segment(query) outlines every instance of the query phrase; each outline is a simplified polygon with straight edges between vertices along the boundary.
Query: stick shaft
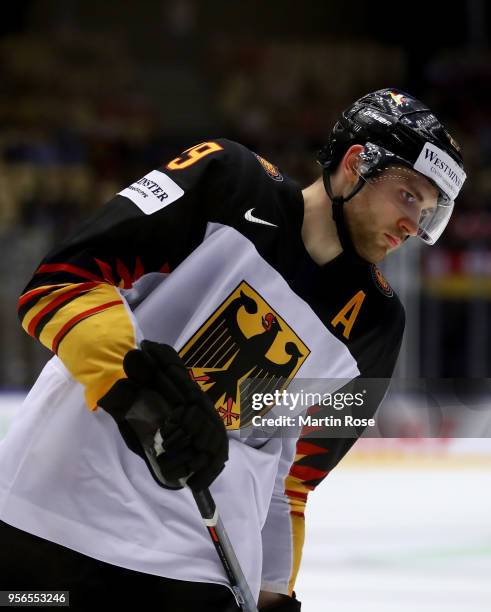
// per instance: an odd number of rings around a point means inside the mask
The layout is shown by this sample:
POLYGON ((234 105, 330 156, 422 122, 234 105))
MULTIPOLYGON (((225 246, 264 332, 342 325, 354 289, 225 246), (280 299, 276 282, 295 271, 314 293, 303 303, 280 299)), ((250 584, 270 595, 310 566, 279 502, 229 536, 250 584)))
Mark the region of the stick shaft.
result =
POLYGON ((219 515, 216 505, 209 489, 193 492, 194 498, 205 525, 209 533, 221 562, 229 580, 239 606, 245 612, 258 612, 256 604, 227 533, 219 515))

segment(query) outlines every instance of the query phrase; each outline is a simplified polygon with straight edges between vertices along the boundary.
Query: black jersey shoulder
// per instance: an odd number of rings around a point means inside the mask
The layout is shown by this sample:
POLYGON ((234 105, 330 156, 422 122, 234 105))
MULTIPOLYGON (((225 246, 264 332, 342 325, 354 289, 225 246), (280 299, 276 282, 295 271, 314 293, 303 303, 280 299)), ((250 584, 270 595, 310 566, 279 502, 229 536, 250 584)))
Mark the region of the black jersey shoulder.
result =
POLYGON ((224 138, 215 138, 195 145, 184 151, 179 155, 163 164, 158 169, 168 175, 186 192, 200 186, 204 182, 211 186, 227 184, 228 188, 233 190, 234 186, 245 188, 251 178, 258 179, 262 172, 273 181, 282 182, 283 177, 278 169, 271 163, 256 153, 240 143, 224 138))
POLYGON ((328 324, 331 331, 345 344, 356 359, 361 375, 367 377, 391 377, 402 341, 405 324, 405 310, 398 296, 376 265, 367 263, 363 265, 352 263, 349 257, 339 257, 330 271, 337 288, 336 295, 327 300, 328 306, 328 324), (346 334, 346 321, 352 322, 350 333, 346 334))
POLYGON ((400 346, 405 324, 405 311, 400 299, 375 265, 355 263, 350 257, 343 253, 324 266, 317 266, 310 258, 306 252, 298 249, 298 262, 288 280, 294 290, 307 301, 324 324, 348 349, 355 358, 361 374, 368 377, 391 377, 400 346))
POLYGON ((185 192, 184 199, 200 200, 199 209, 209 222, 215 222, 230 226, 237 230, 255 243, 265 242, 269 244, 274 235, 272 231, 291 226, 292 219, 292 202, 298 202, 300 191, 298 185, 281 171, 274 163, 258 153, 237 142, 223 138, 218 138, 194 147, 158 169, 170 176, 185 192))

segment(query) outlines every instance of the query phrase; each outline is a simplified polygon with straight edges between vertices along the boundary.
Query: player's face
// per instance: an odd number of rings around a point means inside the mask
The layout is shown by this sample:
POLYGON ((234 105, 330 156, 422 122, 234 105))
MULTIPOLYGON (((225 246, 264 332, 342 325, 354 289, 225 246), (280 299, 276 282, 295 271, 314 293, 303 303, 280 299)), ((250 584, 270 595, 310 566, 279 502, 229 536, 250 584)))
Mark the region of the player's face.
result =
POLYGON ((409 169, 400 167, 387 168, 378 178, 370 179, 357 195, 343 207, 355 248, 360 256, 373 263, 381 262, 388 253, 400 247, 408 236, 416 236, 421 216, 430 212, 437 205, 438 191, 425 177, 409 169))

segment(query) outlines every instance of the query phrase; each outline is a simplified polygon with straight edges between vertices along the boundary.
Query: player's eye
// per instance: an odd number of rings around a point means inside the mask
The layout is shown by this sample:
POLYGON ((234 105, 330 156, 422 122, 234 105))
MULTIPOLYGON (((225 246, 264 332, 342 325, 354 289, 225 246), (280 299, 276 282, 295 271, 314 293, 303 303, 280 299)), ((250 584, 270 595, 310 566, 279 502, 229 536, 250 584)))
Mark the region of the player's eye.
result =
POLYGON ((417 198, 410 192, 402 189, 401 193, 401 197, 402 197, 404 202, 410 204, 414 204, 417 202, 417 198))

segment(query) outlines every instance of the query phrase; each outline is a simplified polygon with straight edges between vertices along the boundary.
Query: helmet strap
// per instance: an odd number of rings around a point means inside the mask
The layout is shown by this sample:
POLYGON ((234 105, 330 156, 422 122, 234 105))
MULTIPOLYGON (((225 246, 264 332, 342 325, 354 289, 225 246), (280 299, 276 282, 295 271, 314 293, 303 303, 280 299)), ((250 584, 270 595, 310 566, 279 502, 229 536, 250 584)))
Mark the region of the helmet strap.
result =
POLYGON ((364 180, 360 178, 350 194, 346 197, 333 195, 329 171, 324 168, 323 175, 323 180, 325 189, 332 202, 332 217, 335 222, 339 240, 343 250, 353 263, 361 265, 366 265, 367 261, 358 255, 354 246, 346 221, 344 214, 344 203, 348 201, 358 193, 364 185, 364 180))

